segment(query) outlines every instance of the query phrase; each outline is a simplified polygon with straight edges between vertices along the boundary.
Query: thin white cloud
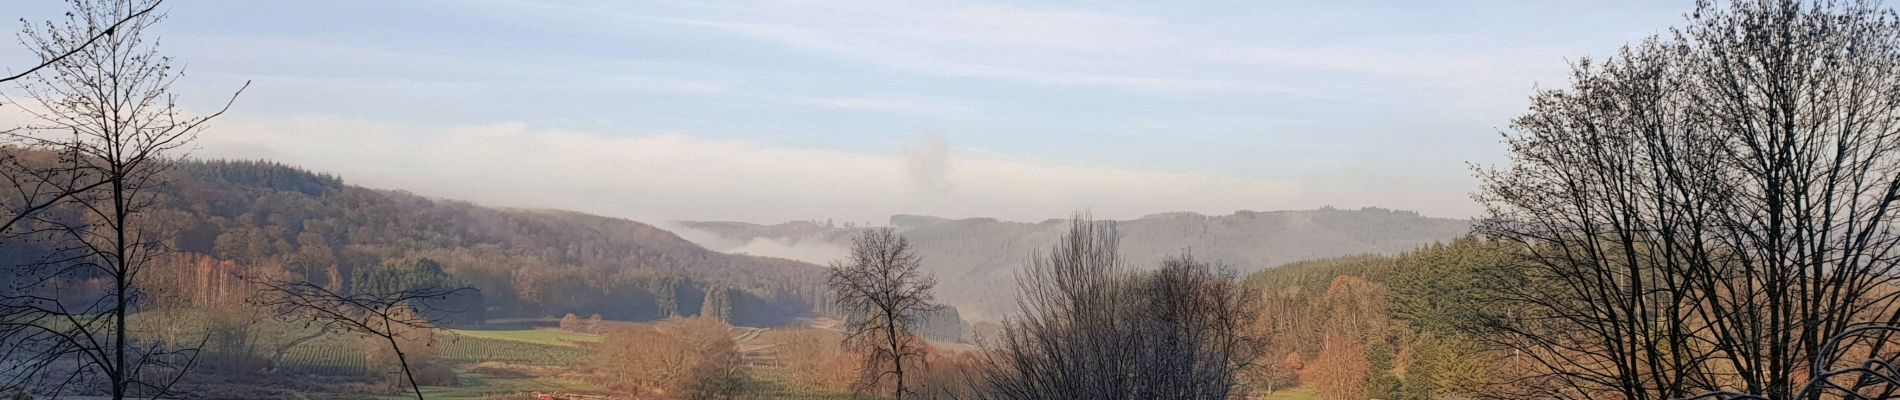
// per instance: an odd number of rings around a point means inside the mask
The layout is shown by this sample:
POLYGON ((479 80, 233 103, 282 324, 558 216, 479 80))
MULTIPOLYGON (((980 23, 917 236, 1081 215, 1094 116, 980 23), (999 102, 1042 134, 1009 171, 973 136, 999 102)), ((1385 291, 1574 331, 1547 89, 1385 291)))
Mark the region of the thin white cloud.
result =
POLYGON ((222 68, 246 70, 243 78, 283 82, 366 88, 413 89, 438 89, 449 86, 489 85, 610 89, 641 93, 695 96, 735 94, 737 83, 730 80, 705 77, 706 67, 659 63, 585 59, 573 57, 521 58, 507 59, 508 55, 471 55, 403 48, 379 44, 341 44, 317 40, 197 34, 173 38, 191 44, 183 56, 190 59, 210 58, 226 64, 222 68), (228 57, 228 49, 245 49, 245 57, 228 57))
POLYGON ((715 31, 791 48, 828 54, 896 69, 947 76, 1002 79, 1043 85, 1116 87, 1139 90, 1266 90, 1258 84, 1238 80, 1205 78, 1170 63, 1183 58, 1181 52, 1198 48, 1161 21, 1135 16, 1060 9, 1036 9, 994 4, 906 4, 846 1, 814 6, 808 2, 751 4, 746 7, 715 6, 671 8, 647 14, 604 12, 592 14, 618 22, 633 19, 715 31))
POLYGON ((503 206, 561 208, 654 221, 681 219, 724 219, 766 222, 819 218, 880 222, 890 214, 909 213, 1036 220, 1064 215, 1075 210, 1091 210, 1106 217, 1132 217, 1169 209, 1222 213, 1238 210, 1318 207, 1299 185, 1273 180, 1074 165, 962 155, 928 145, 908 155, 895 148, 889 155, 767 146, 743 141, 711 140, 680 134, 621 137, 589 132, 534 129, 517 123, 437 128, 404 126, 332 117, 306 116, 264 120, 226 119, 202 137, 196 156, 210 158, 268 158, 340 175, 351 183, 503 206), (919 153, 930 162, 919 171, 919 153))
MULTIPOLYGON (((1315 101, 1402 108, 1471 121, 1495 121, 1520 108, 1534 81, 1564 78, 1562 56, 1577 54, 1575 44, 1545 43, 1530 48, 1489 34, 1433 32, 1416 36, 1382 26, 1378 20, 1327 22, 1341 30, 1364 30, 1372 35, 1324 35, 1331 30, 1297 18, 1314 14, 1298 5, 1259 4, 1229 8, 1235 14, 1265 14, 1263 19, 1199 13, 1139 12, 1103 6, 1106 11, 999 3, 951 3, 832 0, 633 3, 578 0, 535 1, 489 0, 461 5, 510 18, 634 39, 673 36, 694 40, 736 38, 917 74, 1053 86, 1105 87, 1148 92, 1244 92, 1315 101)), ((671 81, 627 88, 672 93, 755 94, 772 89, 699 82, 682 70, 679 76, 647 76, 671 81)), ((887 104, 880 111, 942 117, 942 112, 919 112, 915 106, 887 104)), ((586 65, 598 60, 564 60, 558 65, 586 65)), ((1153 5, 1161 11, 1194 8, 1153 5)))
POLYGON ((976 113, 973 107, 959 103, 940 101, 909 99, 846 97, 794 99, 793 103, 833 109, 853 110, 906 115, 947 118, 973 118, 976 113))
MULTIPOLYGON (((1405 86, 1435 89, 1432 98, 1442 98, 1446 91, 1460 96, 1496 98, 1499 86, 1521 92, 1535 76, 1561 76, 1561 62, 1554 68, 1525 68, 1528 60, 1546 60, 1559 49, 1508 48, 1501 50, 1457 45, 1464 41, 1455 37, 1408 39, 1378 38, 1281 38, 1262 33, 1272 28, 1244 23, 1182 20, 1121 13, 988 3, 925 3, 824 0, 783 2, 694 3, 690 5, 627 5, 577 2, 541 3, 502 3, 502 10, 528 10, 555 18, 584 21, 605 31, 623 31, 628 24, 662 24, 726 34, 757 41, 920 74, 1003 80, 1040 85, 1109 87, 1141 91, 1255 92, 1311 98, 1338 96, 1342 86, 1405 86)), ((1488 101, 1482 106, 1517 105, 1521 96, 1506 96, 1504 101, 1488 101)))
POLYGON ((959 77, 999 78, 1044 85, 1069 86, 1102 86, 1149 91, 1234 91, 1281 92, 1259 85, 1245 82, 1159 76, 1124 75, 1111 73, 1073 72, 1054 71, 1036 68, 1023 68, 982 64, 939 63, 917 67, 930 72, 959 77))

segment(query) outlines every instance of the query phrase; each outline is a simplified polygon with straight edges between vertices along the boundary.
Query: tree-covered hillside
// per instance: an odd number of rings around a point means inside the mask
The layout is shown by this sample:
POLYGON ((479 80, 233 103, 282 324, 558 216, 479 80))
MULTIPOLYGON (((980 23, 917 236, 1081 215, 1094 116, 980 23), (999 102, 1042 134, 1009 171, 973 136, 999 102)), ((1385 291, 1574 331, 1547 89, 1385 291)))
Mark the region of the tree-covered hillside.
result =
POLYGON ((714 315, 741 325, 771 324, 811 313, 822 286, 820 267, 792 260, 712 252, 659 228, 629 220, 562 211, 505 209, 348 185, 336 177, 269 162, 233 161, 185 161, 170 172, 175 180, 158 195, 153 219, 178 233, 167 237, 172 250, 233 262, 246 268, 279 268, 314 283, 349 290, 377 269, 404 268, 423 258, 440 265, 450 278, 480 289, 486 318, 598 313, 612 319, 647 320, 676 315, 714 315))
POLYGON ((1250 378, 1257 388, 1270 389, 1303 386, 1325 398, 1430 399, 1453 398, 1481 398, 1487 386, 1510 374, 1493 347, 1471 334, 1479 319, 1478 270, 1503 263, 1507 256, 1499 245, 1478 239, 1466 238, 1427 246, 1395 256, 1357 256, 1301 262, 1269 269, 1247 276, 1246 283, 1262 293, 1261 316, 1255 325, 1270 351, 1256 362, 1250 378))

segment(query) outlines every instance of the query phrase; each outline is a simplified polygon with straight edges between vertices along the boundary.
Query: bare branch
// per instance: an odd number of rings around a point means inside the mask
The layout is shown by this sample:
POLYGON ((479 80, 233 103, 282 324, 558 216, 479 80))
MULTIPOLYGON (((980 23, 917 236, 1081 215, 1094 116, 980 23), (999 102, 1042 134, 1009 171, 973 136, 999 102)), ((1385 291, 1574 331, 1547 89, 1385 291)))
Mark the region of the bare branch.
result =
POLYGON ((323 330, 353 333, 383 339, 397 355, 397 360, 417 399, 423 398, 406 354, 399 343, 414 334, 433 335, 441 317, 431 318, 422 311, 461 311, 438 309, 432 302, 446 300, 455 296, 476 291, 469 287, 444 288, 427 287, 349 294, 340 293, 306 281, 251 277, 246 279, 262 293, 250 300, 254 306, 273 311, 278 319, 320 326, 323 330))

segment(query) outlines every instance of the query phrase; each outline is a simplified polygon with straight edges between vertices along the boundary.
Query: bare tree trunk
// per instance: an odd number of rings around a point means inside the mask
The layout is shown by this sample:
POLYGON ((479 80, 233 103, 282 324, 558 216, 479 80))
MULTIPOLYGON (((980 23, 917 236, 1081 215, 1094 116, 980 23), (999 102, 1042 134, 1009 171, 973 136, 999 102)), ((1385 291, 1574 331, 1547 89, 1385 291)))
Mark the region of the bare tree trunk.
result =
MULTIPOLYGON (((115 364, 123 368, 128 365, 126 361, 127 347, 127 328, 126 317, 130 309, 129 294, 131 277, 127 262, 126 252, 130 249, 127 244, 125 220, 127 216, 123 183, 122 179, 113 179, 111 183, 114 215, 113 224, 114 241, 113 264, 118 270, 116 275, 121 278, 115 280, 116 289, 114 293, 117 312, 113 315, 116 321, 113 353, 117 359, 115 364)), ((115 400, 123 400, 127 394, 127 371, 122 370, 114 374, 113 396, 115 400)), ((122 171, 114 171, 113 176, 123 177, 122 171)))
MULTIPOLYGON (((406 354, 401 350, 401 346, 396 341, 394 335, 385 337, 385 338, 395 353, 402 371, 404 374, 418 400, 424 400, 423 395, 406 358, 406 354)), ((383 326, 385 330, 393 331, 389 318, 383 318, 383 326)))
MULTIPOLYGON (((891 367, 894 372, 895 387, 893 395, 895 400, 903 400, 906 391, 903 358, 899 357, 893 357, 891 367)), ((904 351, 903 347, 898 338, 898 329, 886 329, 887 343, 889 350, 894 354, 904 351)), ((898 322, 899 318, 888 310, 883 315, 886 324, 898 322)))

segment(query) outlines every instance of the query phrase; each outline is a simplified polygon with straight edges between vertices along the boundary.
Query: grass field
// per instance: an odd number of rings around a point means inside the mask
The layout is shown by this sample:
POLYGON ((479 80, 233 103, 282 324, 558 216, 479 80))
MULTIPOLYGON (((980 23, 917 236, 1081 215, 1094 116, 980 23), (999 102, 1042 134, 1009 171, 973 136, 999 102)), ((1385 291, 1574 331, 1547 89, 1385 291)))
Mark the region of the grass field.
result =
MULTIPOLYGON (((526 324, 517 324, 472 328, 445 329, 434 344, 439 362, 457 371, 457 387, 423 386, 424 395, 431 399, 525 398, 534 391, 578 394, 609 394, 600 387, 580 380, 578 374, 563 373, 595 361, 587 345, 601 341, 601 336, 526 324)), ((306 374, 341 377, 339 385, 299 394, 309 400, 382 399, 410 398, 394 391, 378 395, 346 394, 338 392, 360 392, 362 385, 379 385, 365 361, 366 346, 381 346, 356 335, 263 318, 248 325, 250 351, 266 354, 287 348, 281 367, 291 376, 306 374)), ((743 398, 800 399, 851 399, 849 393, 806 393, 783 384, 786 372, 776 354, 785 334, 781 329, 741 328, 730 331, 748 361, 750 378, 743 398)), ((135 314, 135 323, 152 329, 141 329, 139 335, 163 335, 170 331, 189 332, 207 324, 208 314, 195 310, 135 314)))
POLYGON ((574 343, 560 344, 544 344, 539 342, 479 336, 453 336, 445 335, 439 343, 444 346, 441 353, 444 359, 452 364, 466 364, 489 361, 544 366, 568 366, 592 362, 592 353, 574 343))
POLYGON ((1310 389, 1302 388, 1295 388, 1295 389, 1279 391, 1265 397, 1261 400, 1321 400, 1322 398, 1313 393, 1310 389))
MULTIPOLYGON (((481 362, 496 362, 514 364, 565 367, 592 361, 591 354, 580 345, 598 341, 599 336, 542 328, 518 329, 456 329, 444 332, 437 344, 441 349, 442 360, 459 367, 481 362)), ((458 378, 460 385, 456 387, 423 386, 423 392, 428 399, 481 399, 499 395, 525 395, 534 391, 594 394, 603 393, 598 387, 576 380, 553 377, 498 377, 469 373, 459 373, 458 378)), ((298 351, 316 354, 337 354, 334 359, 312 358, 299 361, 300 367, 329 370, 356 368, 357 372, 364 368, 361 347, 352 347, 348 341, 314 340, 299 347, 310 347, 298 351)), ((362 399, 364 396, 310 394, 311 399, 328 400, 362 399)), ((370 397, 380 399, 404 399, 410 396, 370 397)))
POLYGON ((579 344, 597 342, 601 336, 546 328, 534 328, 532 329, 454 329, 448 330, 453 334, 468 338, 489 339, 522 342, 536 344, 573 347, 579 344))
MULTIPOLYGON (((582 382, 557 378, 507 378, 468 374, 461 375, 462 385, 458 387, 440 387, 424 386, 422 391, 426 399, 437 400, 475 400, 492 398, 498 396, 527 395, 537 391, 544 392, 557 392, 575 394, 606 394, 597 388, 582 382)), ((329 395, 313 394, 307 396, 314 400, 355 400, 359 399, 392 400, 413 399, 413 395, 396 395, 371 397, 346 395, 329 395)))

